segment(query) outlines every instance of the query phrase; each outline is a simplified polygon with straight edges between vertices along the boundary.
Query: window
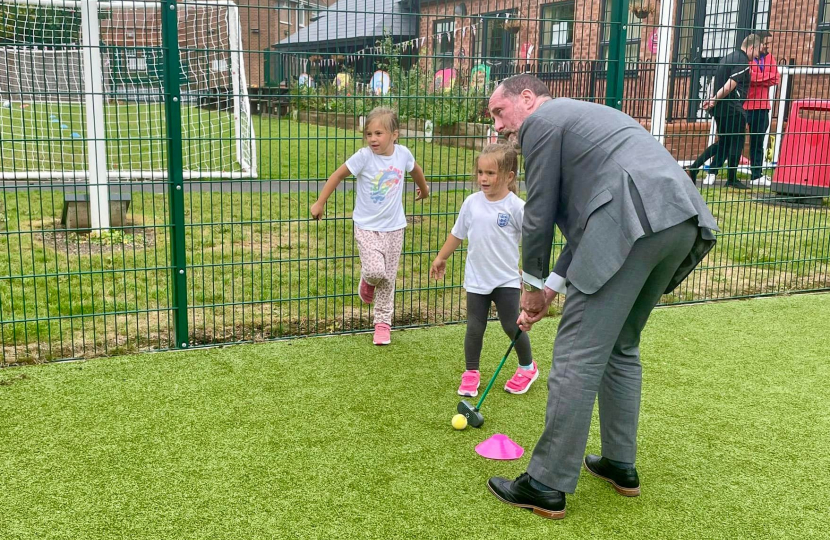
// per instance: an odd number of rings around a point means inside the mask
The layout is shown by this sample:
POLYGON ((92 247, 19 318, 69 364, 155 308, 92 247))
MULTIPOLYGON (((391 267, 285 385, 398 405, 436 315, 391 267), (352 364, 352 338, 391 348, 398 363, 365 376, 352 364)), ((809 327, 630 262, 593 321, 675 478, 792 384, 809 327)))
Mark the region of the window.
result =
MULTIPOLYGON (((625 71, 627 76, 636 74, 637 69, 637 65, 639 61, 641 22, 629 9, 628 14, 625 57, 626 63, 625 71)), ((602 40, 600 44, 600 60, 608 60, 611 25, 609 24, 602 24, 602 40)), ((604 0, 604 4, 603 8, 604 12, 603 21, 607 23, 611 20, 612 1, 608 0, 604 0)))
POLYGON ((287 0, 285 1, 279 1, 275 4, 278 11, 278 19, 281 24, 290 25, 291 23, 291 9, 290 4, 287 0))
POLYGON ((710 58, 714 59, 721 58, 734 50, 739 45, 738 40, 739 34, 738 30, 739 24, 740 0, 707 0, 706 13, 704 23, 702 57, 706 59, 710 58))
POLYGON ((455 23, 453 19, 435 20, 434 27, 434 35, 436 36, 435 55, 435 70, 438 71, 444 69, 453 67, 454 51, 454 37, 455 23))
POLYGON ((228 67, 227 60, 223 58, 219 58, 221 59, 212 60, 210 64, 212 72, 228 72, 228 67))
POLYGON ((125 52, 127 70, 131 72, 147 72, 147 62, 143 52, 140 52, 133 49, 127 49, 125 52))
POLYGON ((694 57, 695 24, 697 0, 682 0, 679 16, 678 28, 678 45, 677 60, 682 66, 691 63, 694 57))
POLYGON ((815 48, 815 64, 830 64, 830 0, 820 0, 820 4, 818 21, 815 48))
POLYGON ((515 15, 515 10, 483 14, 480 20, 480 25, 474 43, 473 56, 482 56, 481 62, 485 65, 490 67, 490 80, 499 81, 515 73, 516 55, 516 34, 505 29, 505 23, 510 17, 515 15))
POLYGON ((676 18, 678 29, 675 39, 676 60, 680 65, 680 69, 687 69, 692 64, 714 64, 725 55, 739 47, 742 39, 748 33, 748 29, 765 30, 769 28, 771 0, 680 0, 676 18))
POLYGON ((570 61, 572 57, 574 21, 574 3, 566 1, 542 6, 541 11, 541 27, 539 49, 540 71, 544 73, 568 73, 570 69, 570 61))
POLYGON ((756 10, 753 14, 753 28, 756 30, 768 30, 769 26, 770 6, 771 0, 757 0, 756 10))

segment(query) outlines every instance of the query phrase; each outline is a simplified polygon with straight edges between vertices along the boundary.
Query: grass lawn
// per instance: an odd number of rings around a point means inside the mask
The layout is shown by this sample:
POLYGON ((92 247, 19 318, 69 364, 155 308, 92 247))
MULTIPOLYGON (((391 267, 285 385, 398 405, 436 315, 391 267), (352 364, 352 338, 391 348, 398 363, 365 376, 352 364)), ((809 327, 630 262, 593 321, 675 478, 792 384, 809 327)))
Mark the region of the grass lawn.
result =
MULTIPOLYGON (((0 193, 0 301, 1 339, 6 363, 25 363, 52 359, 122 353, 172 347, 172 302, 167 197, 148 193, 133 192, 127 227, 113 238, 99 239, 58 230, 63 199, 59 192, 17 190, 0 193)), ((326 221, 308 222, 308 205, 315 193, 286 191, 266 193, 193 193, 185 195, 188 314, 191 340, 194 344, 255 340, 286 336, 320 334, 369 328, 371 314, 354 295, 360 269, 352 231, 353 194, 336 192, 329 202, 326 221)), ((703 192, 723 231, 714 252, 665 303, 830 287, 830 211, 826 208, 796 208, 766 205, 731 190, 711 189, 703 192)), ((415 203, 410 189, 405 203, 411 223, 407 230, 397 286, 395 325, 407 326, 464 320, 463 250, 452 258, 447 277, 438 283, 428 277, 429 264, 445 240, 468 190, 437 190, 428 201, 415 203)))
MULTIPOLYGON (((354 296, 360 268, 352 232, 353 193, 337 192, 328 203, 327 219, 317 224, 308 221, 308 209, 318 185, 362 143, 358 132, 258 116, 253 118, 257 135, 261 178, 306 180, 308 192, 291 192, 288 187, 265 193, 193 192, 184 194, 189 333, 192 344, 261 340, 275 337, 322 334, 368 328, 372 315, 354 296)), ((0 365, 173 347, 171 263, 168 195, 134 191, 126 227, 100 240, 62 230, 59 220, 64 200, 59 191, 28 186, 0 192, 0 365)), ((830 288, 830 208, 789 208, 760 203, 753 198, 766 191, 745 193, 719 188, 702 190, 722 229, 718 245, 705 262, 665 303, 830 288)), ((411 185, 405 199, 409 220, 397 287, 396 326, 411 326, 465 319, 462 284, 463 250, 454 256, 446 279, 438 283, 428 278, 429 264, 446 239, 465 195, 474 152, 405 139, 431 180, 450 180, 427 201, 414 203, 411 185)), ((82 107, 33 105, 24 110, 0 108, 0 169, 24 171, 28 153, 9 134, 25 139, 42 160, 72 164, 86 150, 83 141, 62 138, 60 144, 49 139, 84 125, 82 107)), ((162 140, 161 106, 108 105, 109 158, 136 168, 147 158, 151 168, 164 167, 162 149, 146 147, 162 140), (137 139, 139 131, 150 136, 137 139)), ((220 160, 227 150, 211 148, 231 126, 228 113, 184 107, 185 138, 185 163, 199 155, 220 160)))
MULTIPOLYGON (((17 102, 10 108, 0 107, 0 172, 83 170, 87 168, 87 144, 83 137, 86 123, 84 107, 79 105, 31 104, 24 109, 17 102)), ((259 178, 274 180, 324 180, 363 144, 361 133, 353 130, 308 125, 285 118, 253 115, 252 119, 256 141, 259 178)), ((108 167, 115 171, 164 171, 166 166, 164 106, 159 104, 109 105, 105 106, 108 167)), ((185 105, 182 109, 183 166, 188 171, 240 171, 236 156, 233 115, 228 111, 213 111, 185 105)), ((431 180, 467 178, 471 174, 474 155, 472 150, 427 143, 421 139, 402 138, 400 142, 408 146, 431 180)))
MULTIPOLYGON (((830 295, 812 295, 657 310, 643 338, 644 387, 638 465, 644 490, 641 498, 621 498, 606 484, 584 473, 561 522, 551 522, 499 503, 484 487, 489 475, 515 476, 524 470, 542 427, 547 390, 541 380, 525 396, 509 396, 496 387, 484 407, 486 422, 481 430, 452 431, 449 422, 458 400, 455 390, 463 363, 463 326, 395 332, 390 348, 373 348, 368 335, 306 340, 13 368, 0 371, 0 395, 6 412, 0 416, 0 490, 7 500, 0 522, 3 539, 182 538, 240 539, 269 538, 690 538, 824 538, 828 517, 830 449, 826 435, 830 430, 826 316, 830 309, 830 295), (526 448, 526 456, 515 462, 490 462, 474 454, 474 445, 496 432, 507 434, 526 448)), ((544 373, 548 372, 556 320, 547 319, 534 328, 530 337, 544 373)), ((508 340, 492 323, 485 339, 482 372, 490 376, 508 340)), ((596 417, 587 451, 600 451, 596 417)), ((512 359, 499 380, 502 384, 514 364, 512 359)))

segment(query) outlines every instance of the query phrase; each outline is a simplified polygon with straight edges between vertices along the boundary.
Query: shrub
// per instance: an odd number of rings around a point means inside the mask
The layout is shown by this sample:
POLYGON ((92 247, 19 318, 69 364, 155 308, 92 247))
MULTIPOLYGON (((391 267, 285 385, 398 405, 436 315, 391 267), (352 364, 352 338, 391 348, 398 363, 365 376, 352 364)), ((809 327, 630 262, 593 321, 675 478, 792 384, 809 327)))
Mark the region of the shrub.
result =
POLYGON ((358 87, 355 82, 356 76, 351 76, 351 81, 345 88, 337 88, 331 81, 311 87, 300 86, 295 82, 291 92, 291 104, 294 109, 324 112, 335 112, 358 116, 364 115, 377 106, 388 106, 396 109, 402 122, 415 118, 430 120, 437 126, 446 126, 461 122, 491 123, 487 109, 487 89, 473 88, 461 80, 451 89, 435 91, 432 77, 422 65, 427 62, 416 60, 410 69, 403 69, 400 63, 401 53, 400 46, 392 43, 391 38, 387 36, 377 44, 381 48, 377 68, 390 74, 391 85, 389 94, 381 96, 375 95, 365 86, 358 87))

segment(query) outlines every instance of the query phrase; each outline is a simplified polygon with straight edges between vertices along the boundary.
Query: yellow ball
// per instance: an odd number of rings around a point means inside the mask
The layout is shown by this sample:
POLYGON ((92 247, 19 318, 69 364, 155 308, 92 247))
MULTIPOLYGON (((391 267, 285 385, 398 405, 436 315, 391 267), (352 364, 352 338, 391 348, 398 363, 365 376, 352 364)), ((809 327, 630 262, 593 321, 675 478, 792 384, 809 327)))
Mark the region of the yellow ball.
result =
POLYGON ((461 414, 456 414, 452 419, 452 425, 454 429, 459 430, 464 430, 467 426, 467 420, 465 416, 461 414))

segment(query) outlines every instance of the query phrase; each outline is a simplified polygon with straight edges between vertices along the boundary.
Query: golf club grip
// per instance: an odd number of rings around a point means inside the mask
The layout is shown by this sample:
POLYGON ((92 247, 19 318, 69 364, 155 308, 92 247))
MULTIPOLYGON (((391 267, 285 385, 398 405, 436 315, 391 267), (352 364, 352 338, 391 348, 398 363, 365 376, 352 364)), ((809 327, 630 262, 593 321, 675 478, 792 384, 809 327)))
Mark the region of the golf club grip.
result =
POLYGON ((510 344, 508 349, 490 380, 481 397, 476 406, 476 409, 479 410, 496 379, 505 362, 522 332, 522 330, 518 329, 516 334, 510 344))

